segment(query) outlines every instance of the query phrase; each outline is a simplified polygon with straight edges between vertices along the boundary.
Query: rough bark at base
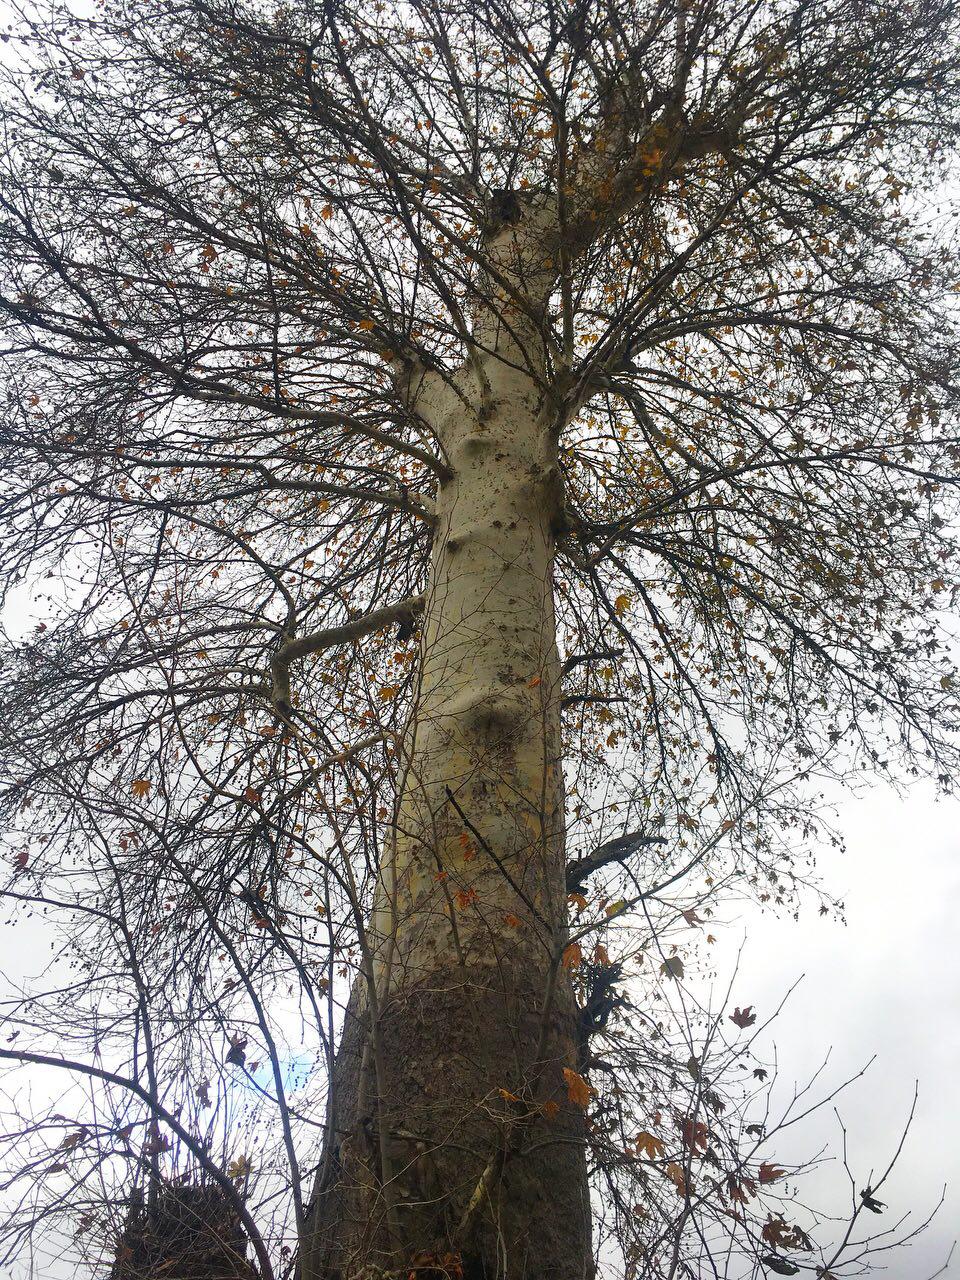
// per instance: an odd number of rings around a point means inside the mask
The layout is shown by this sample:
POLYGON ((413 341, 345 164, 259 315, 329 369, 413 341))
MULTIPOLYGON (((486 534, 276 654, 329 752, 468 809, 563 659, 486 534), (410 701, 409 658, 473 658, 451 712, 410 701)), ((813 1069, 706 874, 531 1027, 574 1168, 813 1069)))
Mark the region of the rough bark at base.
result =
MULTIPOLYGON (((394 849, 381 874, 377 903, 367 934, 367 970, 354 990, 333 1080, 332 1138, 317 1182, 301 1280, 356 1280, 387 1275, 505 1277, 580 1280, 591 1272, 590 1223, 581 1109, 569 1100, 563 1069, 576 1067, 574 1000, 560 962, 565 926, 563 789, 559 718, 560 679, 553 597, 553 555, 562 506, 556 454, 558 419, 547 394, 536 326, 501 299, 500 310, 476 317, 477 354, 451 385, 428 379, 416 408, 432 422, 453 472, 438 494, 433 564, 424 618, 419 690, 405 745, 394 849)), ((497 249, 506 273, 531 248, 507 229, 497 249)))

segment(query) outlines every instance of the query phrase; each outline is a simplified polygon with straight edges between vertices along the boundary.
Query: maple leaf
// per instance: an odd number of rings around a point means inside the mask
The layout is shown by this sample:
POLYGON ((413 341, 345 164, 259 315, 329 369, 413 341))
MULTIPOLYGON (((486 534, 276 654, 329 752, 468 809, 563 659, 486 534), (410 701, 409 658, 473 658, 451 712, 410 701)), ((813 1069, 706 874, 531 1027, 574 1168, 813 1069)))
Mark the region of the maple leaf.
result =
POLYGON ((246 1053, 247 1037, 238 1034, 230 1038, 231 1047, 226 1056, 225 1062, 242 1066, 245 1064, 246 1053))
POLYGON ((870 1211, 876 1214, 881 1214, 885 1204, 873 1197, 871 1188, 867 1187, 860 1195, 863 1206, 870 1211))
POLYGON ((477 892, 474 888, 463 890, 459 890, 456 895, 456 903, 462 911, 477 901, 478 897, 477 892))
POLYGON ((734 1013, 729 1016, 729 1020, 733 1022, 738 1028, 744 1029, 752 1025, 756 1022, 756 1015, 752 1011, 754 1006, 748 1006, 741 1010, 739 1007, 735 1008, 734 1013))
POLYGON ((760 1184, 769 1184, 786 1175, 786 1170, 769 1163, 761 1163, 758 1172, 758 1176, 760 1184))
POLYGON ((588 1107, 592 1090, 586 1080, 575 1071, 565 1067, 562 1072, 567 1085, 568 1097, 571 1103, 584 1109, 588 1107))
POLYGON ((582 961, 582 949, 579 943, 571 942, 564 950, 562 956, 562 962, 564 969, 570 970, 578 967, 582 961))
POLYGON ((577 906, 578 914, 587 908, 587 899, 582 893, 576 892, 568 894, 568 902, 577 906))
POLYGON ((631 599, 629 595, 621 594, 615 598, 614 607, 616 612, 620 617, 626 612, 630 605, 631 599))
POLYGON ((29 854, 27 850, 19 850, 15 856, 13 862, 16 869, 21 870, 26 867, 29 859, 29 854))
POLYGON ((397 691, 397 687, 388 685, 380 688, 379 693, 379 697, 381 701, 391 701, 396 695, 397 691))
POLYGON ((243 796, 246 801, 251 804, 258 804, 260 800, 260 794, 252 785, 248 785, 243 792, 243 796))
POLYGON ((686 1196, 687 1184, 685 1175, 683 1170, 676 1162, 671 1162, 666 1165, 665 1171, 666 1175, 674 1183, 678 1196, 686 1196))
POLYGON ((699 1147, 704 1151, 708 1147, 709 1130, 703 1122, 695 1121, 686 1116, 681 1123, 681 1132, 683 1144, 692 1150, 699 1147))
POLYGON ((665 1145, 662 1140, 646 1131, 643 1131, 636 1136, 635 1143, 639 1154, 645 1152, 651 1160, 662 1157, 665 1152, 665 1145))
POLYGON ((681 914, 686 923, 692 927, 705 923, 704 921, 697 916, 695 909, 691 908, 684 911, 681 914))
POLYGON ((735 1203, 746 1204, 749 1198, 756 1195, 756 1184, 753 1179, 743 1177, 738 1180, 734 1174, 729 1174, 727 1180, 727 1189, 731 1200, 735 1203))
POLYGON ((138 778, 131 783, 131 791, 135 798, 145 798, 149 793, 153 784, 149 779, 138 778))
POLYGON ((228 1177, 235 1180, 246 1178, 249 1174, 251 1170, 251 1162, 244 1154, 231 1161, 227 1167, 226 1172, 228 1177))
POLYGON ((678 980, 682 979, 684 975, 684 968, 682 960, 677 956, 672 956, 665 959, 660 968, 660 973, 665 976, 678 980))

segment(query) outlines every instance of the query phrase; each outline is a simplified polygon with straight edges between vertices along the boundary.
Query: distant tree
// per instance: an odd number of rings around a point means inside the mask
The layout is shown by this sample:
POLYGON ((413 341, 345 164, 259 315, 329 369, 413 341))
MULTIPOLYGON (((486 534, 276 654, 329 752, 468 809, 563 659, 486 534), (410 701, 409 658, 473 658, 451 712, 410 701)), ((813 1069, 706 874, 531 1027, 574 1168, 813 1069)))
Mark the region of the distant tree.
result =
POLYGON ((30 10, 5 36, 0 246, 6 394, 2 432, 3 589, 36 612, 32 633, 11 632, 3 657, 7 898, 15 917, 44 921, 56 950, 50 971, 4 1005, 4 1058, 29 1065, 40 1094, 61 1066, 84 1088, 17 1114, 9 1251, 40 1234, 53 1249, 70 1215, 103 1275, 133 1229, 153 1278, 179 1274, 175 1255, 155 1261, 178 1185, 201 1186, 249 1242, 261 1277, 502 1277, 667 1276, 854 1275, 870 1258, 858 1220, 877 1188, 858 1188, 847 1234, 820 1239, 785 1199, 748 1011, 703 1007, 683 979, 713 905, 735 892, 794 909, 820 835, 820 780, 928 773, 948 787, 956 768, 957 681, 940 620, 956 596, 957 248, 938 194, 953 172, 960 94, 956 7, 951 0, 699 0, 245 3, 222 0, 100 0, 91 10, 30 10))

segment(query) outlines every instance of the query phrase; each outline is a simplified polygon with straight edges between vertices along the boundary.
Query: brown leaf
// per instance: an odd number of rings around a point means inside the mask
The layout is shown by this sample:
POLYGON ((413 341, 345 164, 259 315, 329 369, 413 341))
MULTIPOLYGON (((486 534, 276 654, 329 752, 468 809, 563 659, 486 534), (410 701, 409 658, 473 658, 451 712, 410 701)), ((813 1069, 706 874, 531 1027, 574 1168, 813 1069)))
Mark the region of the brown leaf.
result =
POLYGON ((131 784, 131 791, 135 798, 145 798, 149 793, 153 783, 147 779, 140 778, 134 780, 131 784))
POLYGON ((575 1071, 569 1068, 563 1068, 563 1075, 567 1085, 568 1097, 571 1103, 584 1109, 589 1106, 591 1091, 589 1084, 575 1071))
POLYGON ((679 956, 672 956, 666 958, 660 967, 661 974, 678 981, 684 977, 684 966, 682 961, 679 956))
POLYGON ((776 1167, 770 1163, 761 1163, 758 1172, 758 1176, 760 1184, 768 1184, 773 1182, 786 1175, 786 1170, 781 1168, 776 1167))
POLYGON ((674 1183, 678 1196, 686 1196, 687 1187, 686 1178, 683 1170, 676 1162, 671 1162, 666 1165, 665 1171, 666 1175, 674 1183))
POLYGON ((665 1145, 662 1140, 646 1131, 641 1131, 634 1140, 639 1154, 645 1152, 651 1160, 662 1157, 665 1152, 665 1145))
POLYGON ((748 1006, 741 1010, 739 1007, 735 1008, 734 1013, 729 1015, 729 1019, 739 1028, 744 1029, 752 1025, 756 1022, 756 1015, 752 1011, 754 1006, 748 1006))
POLYGON ((237 1034, 231 1038, 231 1047, 226 1056, 225 1062, 242 1066, 245 1064, 246 1053, 247 1037, 237 1034))
POLYGON ((569 970, 577 968, 582 963, 582 949, 579 943, 572 941, 564 950, 562 956, 562 962, 564 969, 569 970))
POLYGON ((260 800, 260 793, 252 785, 248 785, 243 792, 243 797, 249 804, 259 804, 260 800))

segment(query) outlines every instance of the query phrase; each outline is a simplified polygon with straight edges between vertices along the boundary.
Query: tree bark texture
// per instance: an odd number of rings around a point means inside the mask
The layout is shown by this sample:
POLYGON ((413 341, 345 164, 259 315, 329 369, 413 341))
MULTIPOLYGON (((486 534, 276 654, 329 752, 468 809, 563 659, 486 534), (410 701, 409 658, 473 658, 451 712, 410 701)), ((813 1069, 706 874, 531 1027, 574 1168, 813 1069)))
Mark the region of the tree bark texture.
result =
POLYGON ((303 1261, 303 1280, 355 1280, 388 1274, 580 1280, 591 1272, 590 1220, 581 1108, 570 1101, 563 1068, 575 1069, 576 1007, 561 958, 565 924, 563 786, 559 719, 560 677, 553 595, 553 556, 563 506, 556 454, 559 423, 547 386, 528 278, 523 280, 526 303, 517 301, 518 237, 508 228, 499 239, 500 277, 473 318, 474 355, 450 382, 428 374, 416 407, 432 424, 453 473, 438 492, 436 537, 424 619, 419 688, 405 744, 393 848, 382 872, 376 909, 367 931, 367 971, 353 991, 333 1078, 329 1140, 317 1181, 303 1261))

